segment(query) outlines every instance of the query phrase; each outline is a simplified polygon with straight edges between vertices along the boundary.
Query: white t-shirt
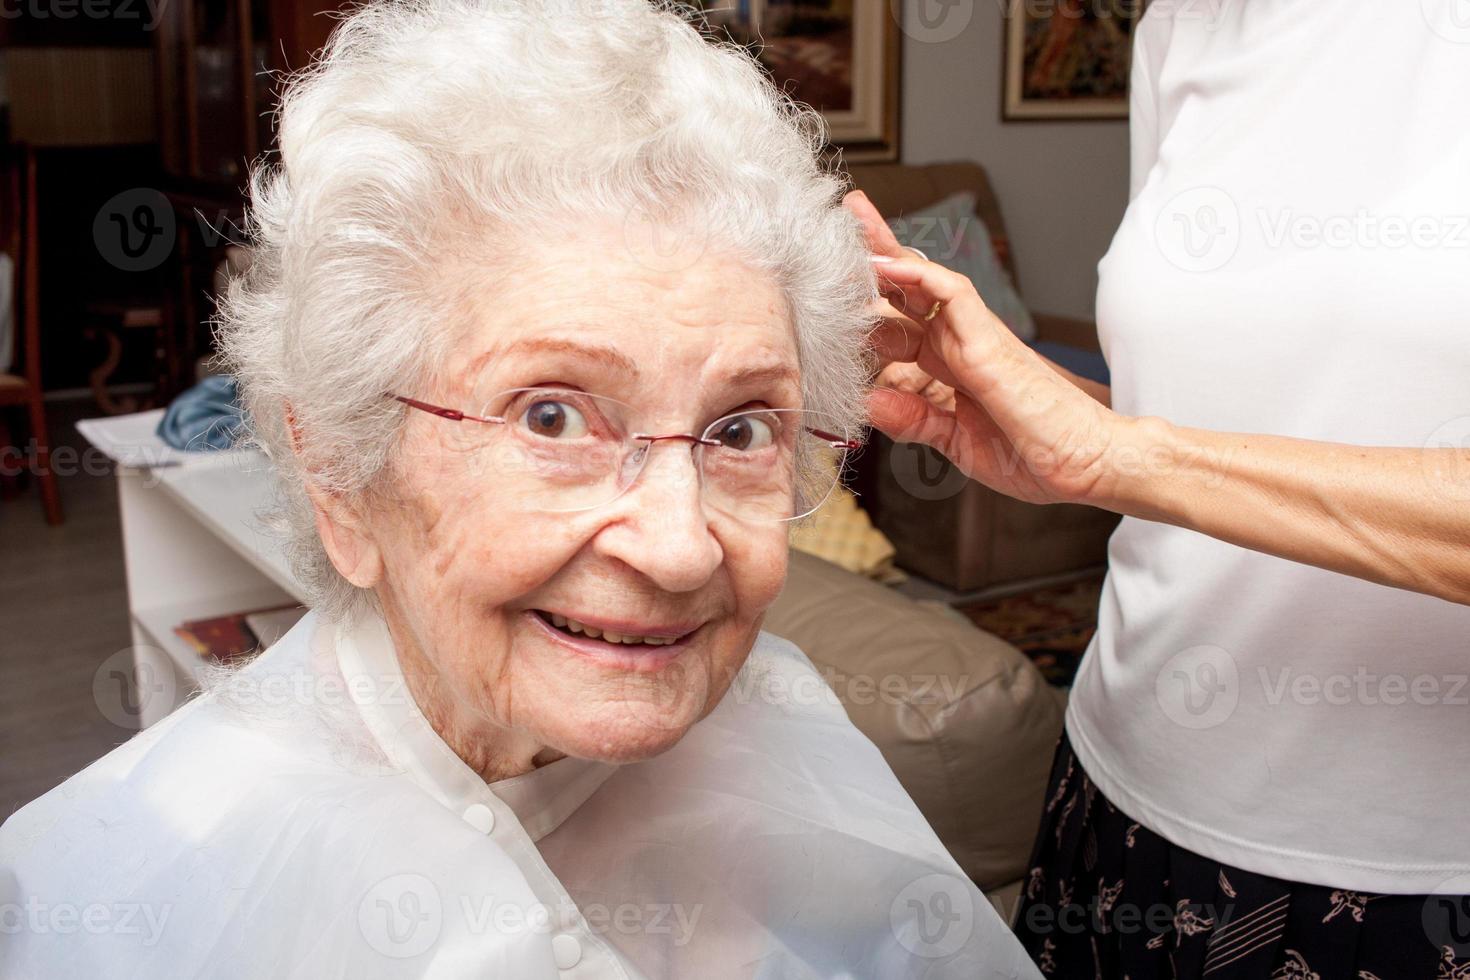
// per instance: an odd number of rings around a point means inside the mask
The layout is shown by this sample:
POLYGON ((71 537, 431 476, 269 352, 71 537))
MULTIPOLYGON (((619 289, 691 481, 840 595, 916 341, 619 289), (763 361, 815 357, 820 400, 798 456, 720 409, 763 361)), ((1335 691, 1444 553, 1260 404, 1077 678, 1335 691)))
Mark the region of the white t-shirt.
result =
MULTIPOLYGON (((1116 410, 1211 430, 1271 434, 1367 446, 1470 446, 1470 7, 1461 0, 1341 0, 1331 4, 1264 0, 1157 0, 1137 30, 1132 101, 1132 200, 1100 271, 1098 316, 1116 410)), ((1259 874, 1360 891, 1425 894, 1470 870, 1470 608, 1240 549, 1187 530, 1127 518, 1113 537, 1098 630, 1078 675, 1067 728, 1083 767, 1118 807, 1179 846, 1259 874)))

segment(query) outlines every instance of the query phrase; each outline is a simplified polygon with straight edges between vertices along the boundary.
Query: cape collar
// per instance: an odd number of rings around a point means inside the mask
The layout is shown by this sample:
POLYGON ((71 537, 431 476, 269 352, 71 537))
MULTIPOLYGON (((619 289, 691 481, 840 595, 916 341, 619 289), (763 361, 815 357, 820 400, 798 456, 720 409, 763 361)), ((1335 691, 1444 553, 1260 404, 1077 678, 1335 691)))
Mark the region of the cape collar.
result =
POLYGON ((393 764, 404 771, 421 789, 458 814, 490 793, 510 808, 533 841, 554 831, 607 780, 618 767, 601 762, 567 757, 518 776, 487 784, 434 730, 414 700, 402 674, 392 636, 383 618, 370 610, 335 626, 336 655, 350 696, 375 740, 393 764))

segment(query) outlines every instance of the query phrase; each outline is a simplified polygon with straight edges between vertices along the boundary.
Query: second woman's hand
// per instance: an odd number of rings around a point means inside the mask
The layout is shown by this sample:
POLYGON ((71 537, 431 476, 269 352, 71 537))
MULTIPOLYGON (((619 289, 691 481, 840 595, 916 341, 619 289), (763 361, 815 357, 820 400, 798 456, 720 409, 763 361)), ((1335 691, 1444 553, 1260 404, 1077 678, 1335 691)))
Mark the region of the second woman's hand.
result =
POLYGON ((1057 373, 1019 339, 986 307, 969 279, 902 248, 868 199, 856 191, 844 202, 861 220, 868 237, 880 294, 880 321, 872 340, 885 369, 868 403, 873 424, 896 441, 924 443, 946 456, 967 476, 1010 496, 1037 503, 1076 502, 1107 506, 1112 483, 1109 460, 1128 422, 1057 373))

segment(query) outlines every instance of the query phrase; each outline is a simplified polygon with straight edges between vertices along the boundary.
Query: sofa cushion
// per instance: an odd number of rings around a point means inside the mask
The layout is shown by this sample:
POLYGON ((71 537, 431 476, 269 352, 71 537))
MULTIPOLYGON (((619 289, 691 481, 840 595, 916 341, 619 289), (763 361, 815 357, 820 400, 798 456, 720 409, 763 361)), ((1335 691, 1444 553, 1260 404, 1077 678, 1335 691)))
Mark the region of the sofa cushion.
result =
POLYGON ((891 219, 926 206, 958 190, 969 190, 976 194, 976 212, 990 232, 994 250, 1020 289, 1004 221, 996 198, 983 167, 971 160, 920 165, 902 164, 860 164, 850 167, 850 175, 855 187, 862 190, 885 217, 891 219))
POLYGON ((976 194, 971 191, 960 191, 921 208, 887 220, 900 244, 917 248, 930 259, 969 278, 989 309, 1019 337, 1028 342, 1036 338, 1036 327, 1029 312, 1014 286, 1009 272, 999 259, 993 247, 990 232, 976 212, 976 194))
POLYGON ((792 526, 789 540, 791 548, 825 560, 847 570, 884 582, 900 581, 907 577, 894 566, 895 548, 883 533, 874 527, 867 513, 862 509, 851 491, 839 484, 817 511, 807 520, 792 526))
POLYGON ((1053 751, 1062 727, 1062 700, 1029 661, 1014 648, 955 615, 927 607, 896 592, 809 555, 792 552, 786 588, 767 614, 764 628, 797 644, 828 680, 856 726, 874 742, 956 860, 982 889, 1012 882, 1024 873, 1040 814, 1053 751))

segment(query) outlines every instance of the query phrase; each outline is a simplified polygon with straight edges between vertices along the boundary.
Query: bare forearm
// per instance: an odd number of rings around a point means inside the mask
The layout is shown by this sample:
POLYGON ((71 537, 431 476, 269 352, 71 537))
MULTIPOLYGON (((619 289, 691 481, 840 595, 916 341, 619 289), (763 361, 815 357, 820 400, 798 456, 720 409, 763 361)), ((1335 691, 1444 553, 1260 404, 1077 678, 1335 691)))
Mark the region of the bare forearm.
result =
POLYGON ((1188 528, 1246 548, 1470 605, 1470 450, 1363 447, 1268 436, 1229 434, 1177 427, 1158 419, 1130 419, 1120 424, 1121 438, 1109 451, 1095 502, 1117 512, 1188 528))
POLYGON ((1105 406, 1111 406, 1111 393, 1110 386, 1079 376, 1042 355, 1036 355, 1052 370, 1105 406))

